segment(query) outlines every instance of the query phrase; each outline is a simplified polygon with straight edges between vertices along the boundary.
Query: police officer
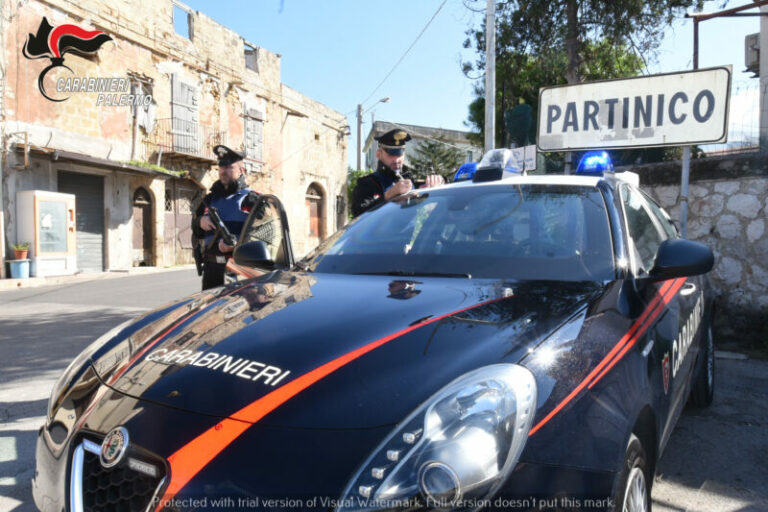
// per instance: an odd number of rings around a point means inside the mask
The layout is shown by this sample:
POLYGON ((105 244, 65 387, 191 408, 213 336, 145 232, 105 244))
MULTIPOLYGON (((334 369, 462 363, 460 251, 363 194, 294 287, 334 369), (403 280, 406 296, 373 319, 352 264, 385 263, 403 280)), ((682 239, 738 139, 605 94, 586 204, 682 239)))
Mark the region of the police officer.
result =
POLYGON ((206 249, 204 256, 202 272, 202 290, 223 285, 227 256, 233 251, 234 247, 224 242, 220 237, 216 240, 216 227, 207 212, 208 207, 215 207, 230 233, 236 237, 240 234, 249 212, 258 196, 246 187, 243 171, 243 161, 244 155, 223 145, 218 145, 213 149, 218 159, 219 178, 212 186, 195 213, 192 225, 195 235, 204 241, 206 249))
MULTIPOLYGON (((413 189, 413 183, 410 177, 410 170, 404 165, 405 145, 412 138, 407 132, 401 129, 394 129, 374 138, 378 142, 378 146, 376 155, 378 160, 375 172, 360 178, 357 183, 353 193, 352 212, 355 217, 379 204, 402 194, 407 193, 413 189)), ((440 175, 431 175, 426 177, 426 182, 420 188, 435 186, 445 183, 440 175)))

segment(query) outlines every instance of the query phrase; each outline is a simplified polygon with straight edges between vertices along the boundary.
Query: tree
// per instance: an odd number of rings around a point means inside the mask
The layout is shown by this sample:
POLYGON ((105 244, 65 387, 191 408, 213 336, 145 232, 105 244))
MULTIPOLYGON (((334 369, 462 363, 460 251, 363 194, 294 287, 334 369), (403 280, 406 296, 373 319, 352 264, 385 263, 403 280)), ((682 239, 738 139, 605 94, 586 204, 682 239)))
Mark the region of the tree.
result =
POLYGON ((430 174, 441 174, 449 183, 453 178, 453 176, 465 159, 463 152, 459 149, 444 142, 436 140, 424 140, 415 147, 415 154, 410 160, 409 165, 418 173, 419 177, 424 178, 430 174))
MULTIPOLYGON (((506 51, 497 55, 496 83, 497 125, 496 145, 507 145, 508 139, 507 128, 503 120, 504 112, 510 110, 521 101, 531 106, 534 113, 528 140, 535 141, 539 87, 566 84, 565 70, 567 57, 563 50, 552 50, 536 56, 526 53, 506 51)), ((585 69, 585 78, 592 80, 636 76, 642 68, 642 60, 625 48, 615 48, 604 42, 586 44, 584 54, 589 56, 590 66, 585 69)), ((483 144, 485 98, 483 84, 478 84, 475 89, 476 98, 469 107, 468 125, 479 133, 467 137, 474 142, 483 144)), ((465 64, 465 72, 470 72, 473 68, 465 64)))
MULTIPOLYGON (((539 87, 593 80, 634 76, 647 68, 647 62, 655 57, 665 29, 675 19, 692 7, 701 8, 704 0, 509 0, 497 3, 496 32, 496 76, 497 132, 495 136, 497 145, 506 142, 503 113, 517 104, 520 98, 537 112, 539 87)), ((474 63, 463 63, 463 70, 469 76, 483 73, 485 66, 485 30, 481 27, 468 30, 465 48, 476 47, 478 58, 474 63)), ((477 98, 470 106, 467 124, 481 132, 473 140, 483 140, 484 110, 484 91, 481 84, 475 90, 477 98)), ((469 8, 483 12, 485 3, 481 0, 463 0, 469 8)))

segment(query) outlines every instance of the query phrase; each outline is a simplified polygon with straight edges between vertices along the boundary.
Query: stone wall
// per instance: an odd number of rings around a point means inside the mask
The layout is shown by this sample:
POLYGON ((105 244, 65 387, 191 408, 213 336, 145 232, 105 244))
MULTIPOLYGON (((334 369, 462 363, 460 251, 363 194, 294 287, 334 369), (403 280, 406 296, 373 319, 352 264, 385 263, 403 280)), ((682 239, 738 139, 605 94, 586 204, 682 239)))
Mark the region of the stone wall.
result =
MULTIPOLYGON (((715 265, 709 277, 718 297, 718 312, 714 323, 720 340, 768 345, 768 250, 768 154, 749 154, 692 160, 691 165, 687 230, 688 238, 706 244, 715 254, 715 265)), ((624 168, 640 174, 642 187, 653 195, 679 225, 681 208, 679 199, 681 166, 680 161, 624 168)))

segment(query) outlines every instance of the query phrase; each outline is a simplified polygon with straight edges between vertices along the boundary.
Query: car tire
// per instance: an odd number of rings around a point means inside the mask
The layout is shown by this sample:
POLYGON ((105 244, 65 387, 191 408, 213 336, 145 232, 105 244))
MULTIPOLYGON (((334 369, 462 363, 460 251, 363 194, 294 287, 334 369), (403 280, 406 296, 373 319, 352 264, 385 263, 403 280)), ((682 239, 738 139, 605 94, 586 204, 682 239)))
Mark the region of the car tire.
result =
POLYGON ((713 336, 711 325, 706 330, 706 338, 701 349, 703 360, 699 369, 692 387, 690 399, 692 404, 696 407, 706 407, 712 404, 714 394, 715 378, 715 360, 713 336))
POLYGON ((618 483, 614 512, 651 512, 651 495, 652 476, 648 474, 648 466, 645 451, 639 438, 631 433, 618 483))

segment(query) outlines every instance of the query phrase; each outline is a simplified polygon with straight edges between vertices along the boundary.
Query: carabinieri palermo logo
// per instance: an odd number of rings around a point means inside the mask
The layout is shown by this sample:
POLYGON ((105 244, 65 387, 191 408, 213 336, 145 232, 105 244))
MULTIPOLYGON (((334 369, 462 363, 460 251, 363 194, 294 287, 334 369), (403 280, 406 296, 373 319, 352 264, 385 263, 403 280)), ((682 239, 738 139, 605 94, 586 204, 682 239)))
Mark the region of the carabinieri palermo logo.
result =
POLYGON ((100 459, 102 466, 106 468, 111 468, 119 463, 125 453, 129 443, 129 438, 127 430, 123 427, 118 427, 109 432, 104 439, 101 446, 100 459))
POLYGON ((38 86, 42 95, 50 101, 59 102, 68 98, 54 99, 47 94, 44 87, 44 79, 46 74, 57 67, 62 67, 72 72, 70 68, 64 65, 64 55, 68 53, 77 53, 86 55, 95 53, 105 43, 114 39, 102 31, 89 31, 75 25, 69 24, 52 27, 44 16, 41 22, 36 35, 29 34, 23 48, 23 55, 29 59, 49 58, 52 62, 40 74, 38 78, 38 86))

